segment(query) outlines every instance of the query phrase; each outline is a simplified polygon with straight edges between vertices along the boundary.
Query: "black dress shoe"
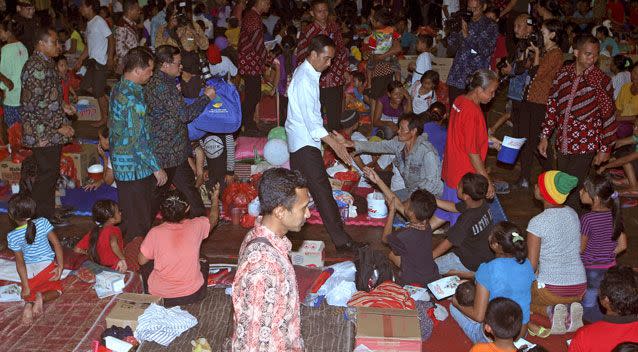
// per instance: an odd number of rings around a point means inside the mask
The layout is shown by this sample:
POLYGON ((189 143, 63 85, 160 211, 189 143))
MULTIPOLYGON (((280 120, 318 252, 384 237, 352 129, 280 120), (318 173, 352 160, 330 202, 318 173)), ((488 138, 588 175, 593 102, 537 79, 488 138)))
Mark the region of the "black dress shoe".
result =
POLYGON ((351 241, 341 246, 335 246, 337 252, 353 252, 353 253, 357 251, 357 249, 362 248, 368 246, 368 243, 355 241, 351 241))

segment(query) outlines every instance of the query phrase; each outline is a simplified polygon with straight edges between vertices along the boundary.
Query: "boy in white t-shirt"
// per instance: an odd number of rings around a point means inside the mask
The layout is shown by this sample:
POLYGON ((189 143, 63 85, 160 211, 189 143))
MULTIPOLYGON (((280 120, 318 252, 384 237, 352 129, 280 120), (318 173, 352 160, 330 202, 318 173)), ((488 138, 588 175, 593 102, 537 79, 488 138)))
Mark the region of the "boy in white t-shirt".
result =
POLYGON ((103 184, 109 185, 114 188, 118 188, 117 187, 115 180, 112 166, 110 158, 106 153, 109 149, 109 130, 108 126, 104 125, 98 131, 98 153, 103 160, 104 164, 104 169, 103 176, 102 180, 94 182, 89 183, 88 185, 84 186, 84 190, 95 190, 103 184))
POLYGON ((413 71, 412 76, 411 85, 413 85, 420 80, 422 75, 426 72, 432 69, 432 64, 431 51, 433 46, 434 40, 433 36, 425 35, 419 35, 417 37, 416 50, 420 53, 417 58, 416 63, 410 64, 409 68, 413 71))
POLYGON ((85 64, 87 70, 81 83, 80 90, 90 91, 94 97, 98 100, 102 116, 100 121, 96 122, 93 126, 97 127, 106 124, 108 111, 108 99, 106 95, 106 81, 108 74, 109 68, 113 66, 114 61, 115 43, 114 37, 106 21, 98 15, 100 8, 100 0, 83 0, 80 7, 80 12, 88 21, 86 29, 86 35, 87 43, 74 68, 76 72, 85 64), (89 61, 85 62, 88 57, 89 61))

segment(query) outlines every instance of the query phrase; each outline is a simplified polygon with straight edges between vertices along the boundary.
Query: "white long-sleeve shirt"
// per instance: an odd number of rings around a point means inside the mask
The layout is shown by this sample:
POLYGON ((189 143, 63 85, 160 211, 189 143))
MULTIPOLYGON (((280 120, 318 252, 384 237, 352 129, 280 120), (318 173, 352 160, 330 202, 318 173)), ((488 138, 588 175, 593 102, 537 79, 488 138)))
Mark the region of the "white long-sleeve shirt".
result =
POLYGON ((321 150, 321 139, 328 135, 328 131, 323 126, 323 119, 321 114, 320 93, 319 80, 322 73, 317 71, 306 59, 295 71, 287 91, 289 102, 288 101, 287 119, 285 125, 289 152, 294 152, 306 146, 311 146, 321 150))

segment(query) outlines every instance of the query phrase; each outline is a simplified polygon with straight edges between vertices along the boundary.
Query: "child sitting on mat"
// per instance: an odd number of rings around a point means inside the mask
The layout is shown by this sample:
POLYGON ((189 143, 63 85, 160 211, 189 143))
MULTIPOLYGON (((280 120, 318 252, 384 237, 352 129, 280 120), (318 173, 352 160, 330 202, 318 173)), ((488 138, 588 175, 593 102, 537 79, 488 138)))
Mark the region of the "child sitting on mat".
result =
POLYGON ((457 302, 462 306, 470 307, 474 305, 474 300, 476 288, 474 281, 467 281, 460 284, 457 288, 454 296, 457 302))
POLYGON ((436 207, 436 198, 426 190, 418 189, 411 194, 408 200, 401 202, 395 193, 390 190, 373 169, 366 167, 364 171, 368 179, 379 187, 383 193, 388 204, 388 214, 382 237, 382 242, 388 244, 392 250, 387 257, 401 270, 398 281, 402 284, 416 284, 424 287, 431 282, 439 279, 438 269, 432 257, 428 254, 432 253, 432 230, 428 222, 436 207), (409 221, 406 227, 397 231, 393 231, 393 223, 396 210, 409 221))
POLYGON ((104 169, 103 176, 101 180, 92 182, 85 186, 84 185, 84 190, 89 191, 95 190, 104 184, 117 188, 113 172, 113 170, 110 158, 106 153, 110 148, 109 139, 109 127, 106 125, 104 125, 99 128, 98 133, 98 142, 97 151, 99 156, 103 159, 104 169))
POLYGON ((111 200, 99 200, 93 205, 92 212, 92 217, 96 226, 80 240, 73 250, 77 253, 87 254, 90 260, 101 265, 123 272, 127 271, 127 265, 124 253, 124 245, 121 231, 117 226, 121 221, 121 213, 117 204, 111 200))
POLYGON ((458 275, 462 273, 475 272, 481 264, 494 258, 494 254, 491 250, 488 239, 493 227, 493 216, 486 198, 488 187, 488 180, 482 174, 466 173, 462 178, 457 188, 458 203, 437 199, 437 205, 440 209, 450 212, 457 212, 461 213, 456 223, 447 231, 447 237, 433 250, 433 256, 442 275, 448 273, 458 275))
POLYGON ((61 295, 62 291, 61 277, 64 263, 62 247, 56 235, 50 222, 44 217, 35 217, 36 211, 36 202, 26 194, 17 194, 10 198, 8 205, 8 216, 18 226, 7 234, 8 248, 15 253, 17 275, 21 284, 21 295, 25 302, 22 318, 22 324, 31 325, 34 319, 43 313, 43 303, 55 299, 61 295))
POLYGON ((493 342, 475 344, 469 352, 503 352, 518 351, 513 342, 518 339, 521 330, 523 313, 519 305, 514 301, 508 298, 498 297, 489 302, 486 310, 484 328, 485 332, 493 338, 493 342))

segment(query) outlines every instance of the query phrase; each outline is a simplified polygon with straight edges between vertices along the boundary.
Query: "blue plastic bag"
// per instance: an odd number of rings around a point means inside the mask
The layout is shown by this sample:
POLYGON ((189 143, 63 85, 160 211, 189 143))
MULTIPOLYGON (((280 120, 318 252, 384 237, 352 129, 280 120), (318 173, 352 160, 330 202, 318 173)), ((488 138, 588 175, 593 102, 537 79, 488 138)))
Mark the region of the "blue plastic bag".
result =
MULTIPOLYGON (((215 88, 216 92, 216 97, 210 102, 199 116, 188 124, 189 140, 197 140, 202 138, 208 133, 233 133, 240 128, 242 116, 240 98, 235 86, 220 78, 214 78, 207 81, 207 86, 211 86, 215 88)), ((186 99, 187 104, 191 104, 195 99, 186 99)), ((203 89, 200 94, 203 94, 203 89)))

